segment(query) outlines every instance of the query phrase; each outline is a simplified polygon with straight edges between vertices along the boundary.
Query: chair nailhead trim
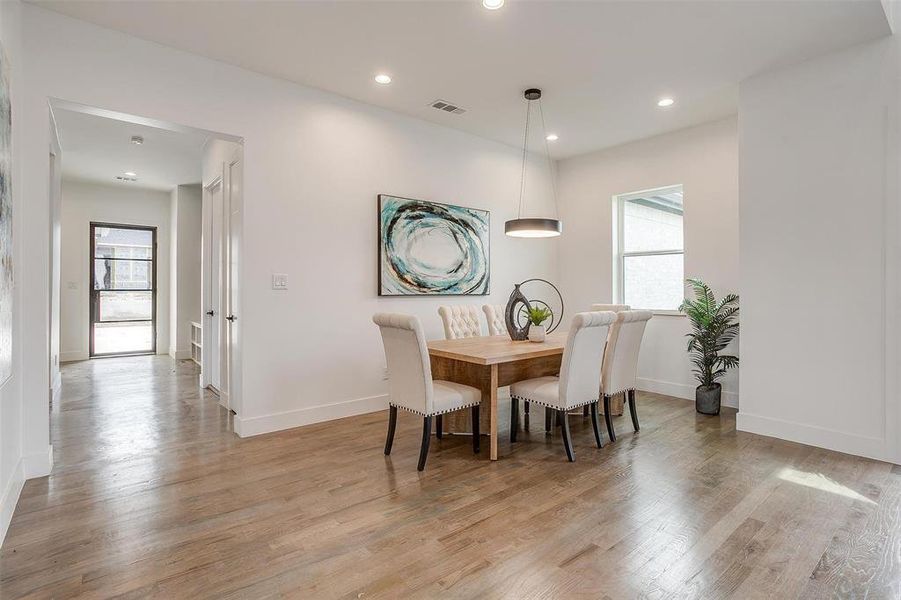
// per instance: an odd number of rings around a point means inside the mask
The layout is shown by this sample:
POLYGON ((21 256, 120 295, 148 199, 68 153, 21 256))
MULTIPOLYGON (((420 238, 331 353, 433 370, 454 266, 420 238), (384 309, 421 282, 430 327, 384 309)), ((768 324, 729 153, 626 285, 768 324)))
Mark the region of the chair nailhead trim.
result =
POLYGON ((592 404, 599 401, 599 399, 596 399, 576 404, 566 408, 561 408, 555 405, 551 405, 538 400, 521 396, 513 395, 512 398, 519 400, 526 401, 550 408, 557 410, 570 410, 584 406, 592 404))
POLYGON ((628 391, 633 391, 636 389, 633 387, 629 387, 631 388, 626 388, 615 391, 608 394, 606 395, 613 395, 621 393, 628 391))
POLYGON ((432 413, 426 413, 395 404, 389 402, 389 406, 405 410, 412 413, 422 416, 427 417, 440 415, 475 406, 480 405, 481 402, 472 403, 446 410, 432 413))

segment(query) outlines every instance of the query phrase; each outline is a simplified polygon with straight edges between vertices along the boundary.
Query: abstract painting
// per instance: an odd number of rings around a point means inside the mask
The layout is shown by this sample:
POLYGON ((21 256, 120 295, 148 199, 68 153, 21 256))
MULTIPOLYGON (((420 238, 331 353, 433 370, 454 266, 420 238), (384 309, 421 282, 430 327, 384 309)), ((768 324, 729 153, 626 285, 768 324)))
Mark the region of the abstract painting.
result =
POLYGON ((0 385, 11 376, 12 336, 13 265, 12 244, 11 129, 11 112, 7 56, 0 45, 0 385))
POLYGON ((488 211, 379 194, 379 296, 433 295, 485 295, 489 293, 490 271, 490 215, 488 211))

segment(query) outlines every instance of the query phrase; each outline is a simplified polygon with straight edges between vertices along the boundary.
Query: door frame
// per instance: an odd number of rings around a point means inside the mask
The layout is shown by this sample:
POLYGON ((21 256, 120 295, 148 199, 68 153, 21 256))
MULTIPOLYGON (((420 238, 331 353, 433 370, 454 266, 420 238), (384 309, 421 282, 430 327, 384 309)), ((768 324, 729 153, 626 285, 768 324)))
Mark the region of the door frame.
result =
POLYGON ((157 304, 158 288, 157 273, 158 251, 158 230, 156 226, 91 221, 89 225, 89 241, 90 247, 88 287, 89 356, 90 359, 128 356, 155 355, 157 348, 157 304), (151 231, 152 235, 151 275, 152 281, 151 291, 152 295, 152 311, 151 315, 152 341, 151 350, 147 351, 96 354, 94 350, 95 344, 95 310, 99 312, 99 290, 94 289, 95 241, 95 231, 96 227, 106 227, 120 229, 129 229, 151 231))
POLYGON ((203 348, 200 387, 213 389, 217 395, 221 406, 237 414, 241 411, 241 388, 243 384, 241 370, 241 326, 237 319, 240 308, 240 291, 241 241, 243 231, 243 145, 238 144, 221 160, 210 165, 210 180, 203 185, 203 214, 202 305, 205 313, 212 308, 212 297, 217 296, 219 315, 204 315, 203 348), (217 230, 220 243, 218 256, 212 256, 213 229, 217 224, 214 218, 214 191, 218 187, 221 198, 221 216, 217 230), (216 352, 212 351, 212 333, 209 325, 214 318, 218 326, 218 344, 216 352), (214 387, 211 375, 214 357, 219 371, 218 387, 214 387), (212 270, 218 270, 218 289, 212 289, 212 270))
POLYGON ((241 333, 242 323, 236 313, 240 313, 241 279, 240 275, 242 238, 243 234, 243 204, 244 158, 243 145, 237 145, 232 154, 223 166, 223 174, 225 185, 223 199, 224 215, 223 219, 225 252, 225 308, 225 358, 227 385, 226 408, 237 414, 241 414, 242 402, 241 392, 243 383, 241 367, 242 358, 241 349, 241 333), (239 185, 235 184, 235 173, 238 173, 239 185))

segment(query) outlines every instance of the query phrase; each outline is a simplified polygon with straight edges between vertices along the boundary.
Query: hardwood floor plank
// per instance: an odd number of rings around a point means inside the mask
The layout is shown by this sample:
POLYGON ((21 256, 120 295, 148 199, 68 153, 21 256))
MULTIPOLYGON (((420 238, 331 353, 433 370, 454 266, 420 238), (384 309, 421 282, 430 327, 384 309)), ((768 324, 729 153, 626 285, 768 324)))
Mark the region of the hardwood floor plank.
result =
POLYGON ((232 419, 211 394, 196 389, 197 371, 193 363, 160 357, 134 357, 66 364, 61 398, 51 417, 55 464, 52 476, 26 482, 0 556, 0 596, 4 598, 435 598, 646 598, 901 597, 901 474, 891 465, 735 431, 734 410, 713 418, 696 414, 691 402, 640 392, 641 431, 636 433, 617 416, 618 442, 596 449, 589 419, 570 417, 578 462, 566 463, 558 430, 546 436, 542 418, 526 421, 515 445, 502 433, 498 463, 472 453, 468 436, 434 439, 426 471, 417 473, 420 419, 400 413, 392 455, 383 456, 386 411, 245 439, 233 435, 232 419))

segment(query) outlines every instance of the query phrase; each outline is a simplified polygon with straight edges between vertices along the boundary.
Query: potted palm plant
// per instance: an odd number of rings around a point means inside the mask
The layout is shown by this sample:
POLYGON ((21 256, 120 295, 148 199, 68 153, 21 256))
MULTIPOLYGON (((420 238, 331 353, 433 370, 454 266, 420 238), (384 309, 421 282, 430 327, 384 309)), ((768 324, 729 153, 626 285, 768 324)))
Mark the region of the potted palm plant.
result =
POLYGON ((739 328, 737 318, 739 297, 735 294, 728 294, 718 302, 709 286, 700 279, 690 278, 686 280, 695 293, 695 300, 685 299, 678 309, 688 316, 692 324, 692 332, 686 335, 689 339, 687 349, 696 368, 692 370, 700 384, 696 389, 696 410, 702 414, 719 415, 721 404, 721 384, 715 381, 724 376, 730 368, 736 367, 740 361, 736 355, 720 354, 737 335, 739 328))
POLYGON ((542 324, 553 315, 552 311, 548 307, 535 306, 531 306, 522 310, 526 315, 530 324, 528 332, 528 339, 533 342, 541 342, 545 341, 546 335, 546 327, 542 324))

